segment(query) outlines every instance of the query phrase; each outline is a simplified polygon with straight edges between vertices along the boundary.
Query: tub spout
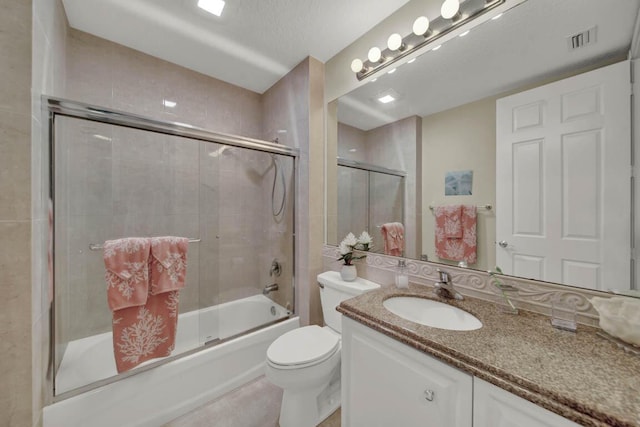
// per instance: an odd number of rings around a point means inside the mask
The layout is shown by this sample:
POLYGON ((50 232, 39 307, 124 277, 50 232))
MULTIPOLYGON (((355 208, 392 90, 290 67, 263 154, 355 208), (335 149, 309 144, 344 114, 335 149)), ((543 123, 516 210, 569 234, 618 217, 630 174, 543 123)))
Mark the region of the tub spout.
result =
POLYGON ((273 285, 265 286, 265 287, 262 292, 264 296, 265 295, 268 295, 270 292, 277 291, 279 288, 278 284, 271 284, 273 285))

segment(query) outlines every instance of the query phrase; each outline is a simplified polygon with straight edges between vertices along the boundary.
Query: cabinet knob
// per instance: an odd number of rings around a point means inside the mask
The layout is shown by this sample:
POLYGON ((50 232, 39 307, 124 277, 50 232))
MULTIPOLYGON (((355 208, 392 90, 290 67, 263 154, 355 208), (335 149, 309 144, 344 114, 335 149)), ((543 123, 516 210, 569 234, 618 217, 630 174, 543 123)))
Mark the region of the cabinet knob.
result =
POLYGON ((425 397, 426 400, 431 402, 432 401, 434 400, 435 396, 435 392, 432 390, 431 390, 428 389, 424 391, 425 397))

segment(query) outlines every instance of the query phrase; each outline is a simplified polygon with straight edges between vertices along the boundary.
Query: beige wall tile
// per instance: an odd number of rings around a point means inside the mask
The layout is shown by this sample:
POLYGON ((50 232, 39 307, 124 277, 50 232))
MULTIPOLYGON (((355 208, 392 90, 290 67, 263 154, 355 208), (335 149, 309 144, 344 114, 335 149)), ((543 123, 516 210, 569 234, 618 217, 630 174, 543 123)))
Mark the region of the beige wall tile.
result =
MULTIPOLYGON (((30 139, 31 117, 30 113, 26 115, 3 112, 0 115, 0 220, 23 220, 31 218, 31 207, 30 203, 31 185, 30 177, 31 163, 31 143, 30 139)), ((31 99, 27 94, 27 102, 31 99)))

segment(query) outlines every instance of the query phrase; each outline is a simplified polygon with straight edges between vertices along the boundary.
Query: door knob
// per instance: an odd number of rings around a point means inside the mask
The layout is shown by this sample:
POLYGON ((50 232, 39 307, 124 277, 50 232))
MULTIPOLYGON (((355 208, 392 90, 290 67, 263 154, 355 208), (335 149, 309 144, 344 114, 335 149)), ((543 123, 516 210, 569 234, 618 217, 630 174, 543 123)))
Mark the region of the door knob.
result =
POLYGON ((498 243, 500 247, 505 248, 508 246, 508 242, 504 240, 503 240, 498 243))

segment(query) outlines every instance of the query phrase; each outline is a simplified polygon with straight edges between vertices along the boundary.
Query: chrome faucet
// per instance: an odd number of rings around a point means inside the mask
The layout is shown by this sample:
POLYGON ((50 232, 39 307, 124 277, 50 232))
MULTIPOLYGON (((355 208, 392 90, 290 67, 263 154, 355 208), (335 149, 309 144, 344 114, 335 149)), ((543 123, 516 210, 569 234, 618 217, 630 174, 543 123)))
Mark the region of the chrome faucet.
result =
POLYGON ((449 273, 438 269, 439 277, 439 281, 435 283, 434 288, 434 293, 440 297, 444 298, 460 300, 464 299, 460 293, 456 291, 451 281, 451 277, 449 273))
POLYGON ((275 284, 274 282, 274 284, 267 286, 266 285, 262 292, 264 294, 262 295, 267 295, 271 292, 277 291, 279 288, 278 284, 275 284))

